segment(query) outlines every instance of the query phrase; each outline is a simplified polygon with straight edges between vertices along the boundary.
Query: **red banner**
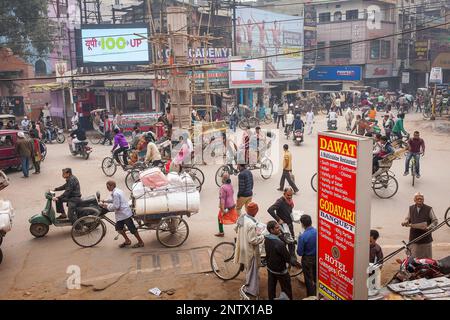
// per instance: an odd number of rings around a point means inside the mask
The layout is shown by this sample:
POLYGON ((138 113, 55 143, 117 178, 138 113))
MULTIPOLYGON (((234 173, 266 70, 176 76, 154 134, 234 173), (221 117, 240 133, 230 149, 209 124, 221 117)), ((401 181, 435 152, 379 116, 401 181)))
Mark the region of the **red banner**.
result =
POLYGON ((318 281, 319 294, 329 300, 353 300, 355 227, 355 209, 357 154, 357 142, 338 138, 319 135, 318 162, 318 281))

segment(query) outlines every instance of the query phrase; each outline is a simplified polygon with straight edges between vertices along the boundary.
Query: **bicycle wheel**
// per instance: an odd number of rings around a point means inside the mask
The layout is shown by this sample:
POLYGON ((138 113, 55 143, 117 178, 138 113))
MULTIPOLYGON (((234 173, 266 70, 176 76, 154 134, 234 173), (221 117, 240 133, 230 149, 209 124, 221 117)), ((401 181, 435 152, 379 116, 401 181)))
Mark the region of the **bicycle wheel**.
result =
POLYGON ((316 193, 318 188, 317 174, 316 172, 311 178, 310 183, 312 188, 316 193))
POLYGON ((189 229, 188 225, 186 221, 180 217, 168 217, 161 220, 158 226, 156 234, 158 240, 163 246, 171 248, 180 246, 187 240, 189 233, 189 229))
POLYGON ((320 108, 320 112, 325 115, 329 112, 328 111, 325 107, 321 107, 323 108, 320 108))
POLYGON ((185 172, 186 172, 193 177, 198 177, 202 185, 204 184, 205 178, 204 173, 199 168, 195 167, 187 167, 186 169, 185 167, 185 172))
POLYGON ((273 170, 273 164, 271 160, 267 158, 266 158, 262 160, 260 168, 260 174, 262 178, 266 180, 270 178, 272 174, 273 170))
POLYGON ((264 123, 267 124, 273 123, 272 122, 273 120, 271 115, 266 115, 264 119, 264 123))
POLYGON ((231 280, 237 277, 241 271, 239 264, 234 263, 234 258, 235 244, 231 242, 222 242, 215 246, 211 253, 210 262, 211 267, 215 275, 219 278, 226 281, 231 280))
POLYGON ((110 177, 114 175, 117 169, 117 166, 113 158, 111 157, 105 157, 102 162, 102 168, 103 172, 106 176, 110 177))
POLYGON ((228 166, 229 165, 223 165, 219 167, 219 168, 216 172, 215 177, 215 181, 217 186, 220 187, 222 183, 222 177, 224 173, 229 173, 230 175, 230 170, 228 166))
POLYGON ((246 129, 249 125, 249 123, 248 119, 244 119, 238 122, 240 123, 238 125, 241 130, 242 130, 246 129))
POLYGON ((106 226, 100 217, 90 215, 82 217, 75 221, 72 227, 71 234, 72 240, 78 245, 85 248, 94 246, 98 244, 103 238, 106 233, 106 226))
POLYGON ((100 143, 103 138, 103 135, 96 131, 94 131, 94 132, 88 135, 88 138, 91 143, 96 145, 100 143))
POLYGON ((398 189, 398 183, 395 177, 390 175, 386 173, 384 173, 375 178, 375 180, 372 186, 374 193, 379 197, 383 199, 387 199, 392 197, 397 193, 398 189))
POLYGON ((414 188, 415 182, 415 161, 414 156, 411 160, 410 165, 410 170, 412 178, 412 185, 414 188))
POLYGON ((444 221, 446 221, 446 223, 448 226, 449 228, 450 226, 450 206, 445 213, 444 217, 444 221))
POLYGON ((200 180, 197 176, 191 175, 191 177, 193 180, 197 190, 200 192, 201 192, 202 188, 202 184, 200 180))
POLYGON ((40 146, 41 150, 44 150, 41 153, 41 157, 42 157, 41 161, 44 161, 46 157, 47 153, 47 149, 46 145, 42 142, 40 140, 40 146))
POLYGON ((129 191, 132 191, 133 187, 134 184, 140 180, 139 175, 139 170, 134 169, 129 171, 128 172, 125 178, 125 183, 129 191))

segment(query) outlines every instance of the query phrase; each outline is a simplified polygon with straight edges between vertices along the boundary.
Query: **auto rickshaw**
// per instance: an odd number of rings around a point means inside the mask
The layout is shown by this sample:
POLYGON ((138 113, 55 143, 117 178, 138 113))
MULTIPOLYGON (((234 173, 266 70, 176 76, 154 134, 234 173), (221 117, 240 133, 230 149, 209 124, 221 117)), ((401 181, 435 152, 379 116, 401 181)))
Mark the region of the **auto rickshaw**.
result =
POLYGON ((0 170, 5 170, 10 168, 18 170, 21 168, 21 160, 19 155, 16 151, 17 138, 17 134, 20 130, 0 130, 0 170))
POLYGON ((4 124, 3 125, 0 129, 0 130, 5 129, 13 129, 18 128, 17 125, 17 120, 15 116, 14 115, 6 114, 1 114, 0 117, 0 122, 4 124), (9 122, 11 122, 12 126, 11 127, 7 127, 9 122))

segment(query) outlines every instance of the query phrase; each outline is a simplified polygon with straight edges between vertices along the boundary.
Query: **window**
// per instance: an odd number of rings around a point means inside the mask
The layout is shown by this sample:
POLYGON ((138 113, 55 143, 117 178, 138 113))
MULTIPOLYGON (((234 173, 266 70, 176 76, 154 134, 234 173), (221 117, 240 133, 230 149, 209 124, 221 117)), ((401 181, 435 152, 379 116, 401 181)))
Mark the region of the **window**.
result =
POLYGON ((390 41, 381 40, 381 58, 385 58, 386 59, 391 57, 391 45, 390 41))
POLYGON ((115 5, 120 5, 120 0, 115 0, 115 5))
POLYGON ((330 59, 334 59, 351 58, 351 40, 344 40, 342 41, 331 41, 330 44, 331 48, 330 49, 330 59))
POLYGON ((346 13, 346 20, 357 20, 358 18, 358 10, 347 10, 346 13))
POLYGON ((35 62, 35 74, 38 75, 45 75, 47 73, 46 66, 45 62, 42 60, 40 59, 35 62))
POLYGON ((338 11, 334 13, 334 21, 342 21, 342 13, 339 11, 338 11))
POLYGON ((380 57, 380 40, 374 40, 370 42, 370 59, 379 59, 380 57))
POLYGON ((331 18, 331 13, 327 12, 329 13, 320 13, 319 16, 319 20, 320 24, 322 22, 330 22, 331 18))
POLYGON ((326 53, 325 49, 321 49, 319 48, 324 48, 326 46, 326 42, 317 42, 317 56, 316 60, 318 61, 322 61, 326 60, 326 53))
MULTIPOLYGON (((4 149, 14 147, 13 142, 13 137, 10 135, 5 135, 0 137, 0 149, 4 149)), ((6 123, 4 123, 5 128, 6 127, 6 123)))

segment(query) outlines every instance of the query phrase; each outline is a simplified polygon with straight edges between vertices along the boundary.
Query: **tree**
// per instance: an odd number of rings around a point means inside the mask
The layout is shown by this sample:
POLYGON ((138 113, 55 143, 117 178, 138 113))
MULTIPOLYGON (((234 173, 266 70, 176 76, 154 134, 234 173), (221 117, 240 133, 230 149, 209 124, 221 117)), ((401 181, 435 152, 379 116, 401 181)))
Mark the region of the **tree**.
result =
POLYGON ((52 51, 53 45, 54 28, 50 24, 47 14, 48 4, 48 0, 1 0, 0 5, 0 46, 5 46, 11 48, 15 54, 22 56, 31 55, 36 52, 40 55, 44 55, 52 51))

